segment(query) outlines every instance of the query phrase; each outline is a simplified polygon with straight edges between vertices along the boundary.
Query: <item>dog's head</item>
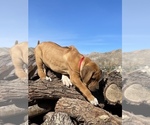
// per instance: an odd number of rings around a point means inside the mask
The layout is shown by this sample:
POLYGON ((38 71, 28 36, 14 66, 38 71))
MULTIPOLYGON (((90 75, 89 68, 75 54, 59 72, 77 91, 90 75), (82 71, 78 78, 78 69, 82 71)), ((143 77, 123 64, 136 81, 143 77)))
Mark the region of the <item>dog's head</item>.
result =
POLYGON ((95 64, 97 63, 95 63, 91 61, 92 62, 90 62, 84 66, 81 72, 81 78, 84 84, 85 83, 86 84, 90 91, 94 92, 95 91, 98 89, 99 89, 99 83, 102 78, 102 70, 100 70, 100 68, 95 64))

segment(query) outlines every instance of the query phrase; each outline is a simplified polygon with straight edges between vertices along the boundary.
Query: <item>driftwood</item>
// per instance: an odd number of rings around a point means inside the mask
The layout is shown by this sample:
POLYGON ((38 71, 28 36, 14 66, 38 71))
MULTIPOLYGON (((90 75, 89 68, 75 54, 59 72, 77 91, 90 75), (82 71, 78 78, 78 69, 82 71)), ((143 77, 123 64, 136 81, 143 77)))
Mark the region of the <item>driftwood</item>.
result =
POLYGON ((121 125, 121 121, 120 119, 115 117, 106 111, 100 108, 96 107, 95 107, 86 101, 84 101, 77 99, 62 98, 60 99, 59 99, 56 105, 55 110, 57 112, 64 112, 68 114, 72 117, 77 119, 78 122, 83 122, 87 125, 92 125, 90 124, 97 125, 105 125, 109 124, 114 125, 121 125))

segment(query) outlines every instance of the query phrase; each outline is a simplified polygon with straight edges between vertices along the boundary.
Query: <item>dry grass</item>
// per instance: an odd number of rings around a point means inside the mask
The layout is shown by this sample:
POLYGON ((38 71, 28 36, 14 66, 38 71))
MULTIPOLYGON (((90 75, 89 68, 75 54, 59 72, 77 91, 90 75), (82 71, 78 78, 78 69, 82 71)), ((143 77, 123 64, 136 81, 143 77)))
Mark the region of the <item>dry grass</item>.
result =
POLYGON ((116 50, 114 51, 103 53, 92 53, 88 55, 87 56, 97 63, 101 68, 103 70, 109 71, 113 70, 122 65, 122 51, 120 50, 116 50))

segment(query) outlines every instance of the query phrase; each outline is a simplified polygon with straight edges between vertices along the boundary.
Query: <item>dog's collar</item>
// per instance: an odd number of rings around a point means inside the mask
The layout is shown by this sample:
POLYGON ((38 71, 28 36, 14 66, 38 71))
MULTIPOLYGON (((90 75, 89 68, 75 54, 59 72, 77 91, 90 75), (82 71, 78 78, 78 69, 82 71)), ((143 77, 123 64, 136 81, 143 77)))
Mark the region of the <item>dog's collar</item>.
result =
POLYGON ((79 72, 81 70, 81 66, 82 62, 83 61, 85 57, 84 56, 80 59, 79 64, 79 72))

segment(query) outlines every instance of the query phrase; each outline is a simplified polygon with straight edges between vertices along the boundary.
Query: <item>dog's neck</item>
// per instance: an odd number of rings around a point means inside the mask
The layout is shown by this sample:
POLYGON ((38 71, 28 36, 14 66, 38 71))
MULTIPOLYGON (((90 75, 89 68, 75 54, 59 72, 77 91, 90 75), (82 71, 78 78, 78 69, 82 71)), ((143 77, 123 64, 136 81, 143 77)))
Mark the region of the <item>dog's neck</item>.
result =
POLYGON ((83 66, 82 63, 85 57, 83 55, 79 62, 79 71, 81 71, 83 66))

